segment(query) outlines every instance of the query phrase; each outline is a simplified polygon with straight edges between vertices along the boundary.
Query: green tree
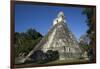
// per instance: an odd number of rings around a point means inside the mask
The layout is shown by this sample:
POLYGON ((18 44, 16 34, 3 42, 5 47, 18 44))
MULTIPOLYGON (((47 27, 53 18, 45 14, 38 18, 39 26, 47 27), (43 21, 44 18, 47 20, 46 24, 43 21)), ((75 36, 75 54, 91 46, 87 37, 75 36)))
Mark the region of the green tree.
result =
POLYGON ((95 46, 96 42, 95 43, 96 39, 96 22, 95 24, 96 20, 95 22, 96 18, 96 13, 95 15, 96 12, 95 11, 96 9, 94 7, 90 8, 92 7, 88 8, 84 8, 83 12, 84 16, 85 14, 87 18, 87 22, 86 22, 88 27, 90 28, 87 30, 87 35, 90 39, 90 42, 89 47, 90 45, 88 52, 88 54, 90 58, 90 60, 93 60, 95 62, 94 58, 95 60, 95 53, 96 55, 95 48, 96 50, 95 46))
POLYGON ((14 45, 15 43, 15 51, 14 49, 15 53, 15 57, 17 57, 21 55, 19 54, 24 54, 25 57, 35 46, 41 39, 42 37, 42 35, 34 29, 31 28, 29 29, 25 32, 22 32, 18 33, 20 32, 15 32, 14 36, 15 34, 14 38, 15 40, 14 45))
POLYGON ((86 15, 87 19, 86 21, 88 22, 86 22, 89 28, 87 31, 87 33, 89 37, 91 40, 95 40, 95 32, 96 34, 95 28, 96 24, 95 26, 95 8, 84 8, 83 13, 84 14, 86 15))

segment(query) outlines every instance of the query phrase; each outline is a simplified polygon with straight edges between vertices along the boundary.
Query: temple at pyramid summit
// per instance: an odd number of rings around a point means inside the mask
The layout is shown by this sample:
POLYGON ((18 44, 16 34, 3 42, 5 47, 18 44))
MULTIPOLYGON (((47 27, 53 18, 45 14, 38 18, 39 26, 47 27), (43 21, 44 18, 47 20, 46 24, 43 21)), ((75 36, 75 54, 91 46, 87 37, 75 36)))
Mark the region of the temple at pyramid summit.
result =
POLYGON ((29 58, 36 50, 42 50, 43 52, 47 52, 48 50, 57 51, 58 51, 59 55, 59 60, 77 59, 81 57, 81 54, 82 52, 79 45, 77 40, 73 33, 71 32, 67 25, 67 20, 66 22, 64 14, 61 10, 61 13, 60 11, 55 19, 54 19, 52 27, 48 32, 42 39, 35 47, 32 51, 30 51, 28 55, 23 59, 23 62, 29 58))

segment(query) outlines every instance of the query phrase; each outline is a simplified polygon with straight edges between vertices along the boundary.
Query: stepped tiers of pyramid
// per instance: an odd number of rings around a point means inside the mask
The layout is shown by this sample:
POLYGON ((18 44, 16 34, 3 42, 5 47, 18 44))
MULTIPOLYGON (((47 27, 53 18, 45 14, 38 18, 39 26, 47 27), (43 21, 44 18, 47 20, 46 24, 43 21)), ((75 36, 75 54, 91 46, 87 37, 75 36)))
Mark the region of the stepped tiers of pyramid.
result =
POLYGON ((34 51, 38 50, 42 50, 43 52, 47 52, 49 50, 58 51, 59 53, 59 60, 73 59, 77 59, 81 57, 81 54, 82 52, 79 45, 77 40, 70 30, 69 29, 66 22, 65 17, 63 12, 59 12, 59 13, 56 19, 54 19, 53 25, 51 29, 49 31, 42 39, 35 47, 26 57, 26 59, 31 55, 32 55, 34 51))
POLYGON ((42 44, 41 45, 43 46, 39 46, 41 47, 39 48, 45 52, 49 50, 53 50, 56 51, 57 50, 59 52, 60 56, 60 58, 58 59, 62 60, 76 58, 80 58, 81 54, 81 50, 77 41, 77 40, 70 30, 68 28, 66 22, 65 17, 63 12, 59 12, 59 13, 57 17, 54 21, 53 26, 48 33, 44 38, 45 42, 42 44))

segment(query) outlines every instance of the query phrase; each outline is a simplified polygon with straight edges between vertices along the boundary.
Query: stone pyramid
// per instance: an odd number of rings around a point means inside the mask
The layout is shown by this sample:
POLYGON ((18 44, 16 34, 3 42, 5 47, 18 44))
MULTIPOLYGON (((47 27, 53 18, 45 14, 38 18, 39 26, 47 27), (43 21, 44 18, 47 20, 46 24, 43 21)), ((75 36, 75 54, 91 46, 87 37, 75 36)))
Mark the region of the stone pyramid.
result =
POLYGON ((53 25, 51 29, 49 31, 43 38, 36 46, 26 57, 24 60, 26 59, 31 55, 32 55, 33 52, 37 50, 43 50, 41 51, 45 52, 49 50, 58 51, 59 53, 59 60, 71 59, 80 58, 81 57, 81 53, 82 53, 77 40, 70 30, 68 29, 64 14, 63 12, 59 12, 59 13, 56 19, 54 19, 53 25))

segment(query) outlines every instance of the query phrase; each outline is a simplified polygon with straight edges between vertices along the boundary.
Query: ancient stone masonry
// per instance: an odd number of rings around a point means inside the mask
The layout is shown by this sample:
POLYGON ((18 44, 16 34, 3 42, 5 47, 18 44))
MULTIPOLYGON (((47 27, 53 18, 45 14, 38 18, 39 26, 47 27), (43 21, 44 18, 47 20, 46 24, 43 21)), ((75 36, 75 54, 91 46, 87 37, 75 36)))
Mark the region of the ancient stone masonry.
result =
POLYGON ((59 56, 60 56, 59 60, 73 59, 77 59, 81 57, 81 53, 82 53, 79 45, 76 38, 75 37, 72 33, 67 26, 67 25, 64 14, 63 12, 59 12, 59 13, 56 19, 54 19, 52 28, 49 30, 49 31, 43 38, 36 46, 26 57, 24 60, 25 60, 31 55, 32 55, 33 52, 37 50, 42 50, 43 52, 47 52, 49 50, 58 51, 59 52, 59 56))

